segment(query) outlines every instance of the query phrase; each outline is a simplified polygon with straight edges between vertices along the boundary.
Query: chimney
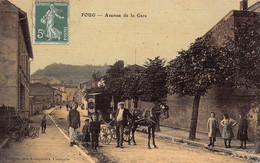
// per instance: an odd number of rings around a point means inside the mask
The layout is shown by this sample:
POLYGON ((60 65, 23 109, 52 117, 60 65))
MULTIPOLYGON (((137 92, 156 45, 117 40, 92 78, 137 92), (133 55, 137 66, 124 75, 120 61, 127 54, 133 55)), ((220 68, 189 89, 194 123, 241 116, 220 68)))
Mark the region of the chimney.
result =
POLYGON ((248 7, 248 0, 242 0, 240 3, 240 9, 241 11, 245 11, 248 7))

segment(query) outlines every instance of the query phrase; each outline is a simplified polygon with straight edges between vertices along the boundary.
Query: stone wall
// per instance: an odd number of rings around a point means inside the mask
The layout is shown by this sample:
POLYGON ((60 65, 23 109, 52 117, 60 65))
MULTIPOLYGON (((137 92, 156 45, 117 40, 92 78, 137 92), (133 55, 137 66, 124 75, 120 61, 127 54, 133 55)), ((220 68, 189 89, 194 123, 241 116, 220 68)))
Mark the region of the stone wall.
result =
MULTIPOLYGON (((233 89, 227 88, 214 88, 210 89, 206 95, 201 98, 199 108, 199 112, 197 128, 197 132, 207 133, 206 124, 211 112, 215 112, 219 123, 223 118, 224 113, 230 114, 230 117, 239 122, 239 113, 244 111, 247 115, 247 118, 249 122, 248 134, 250 141, 254 141, 256 130, 256 117, 257 115, 253 108, 251 110, 251 106, 252 98, 249 96, 237 96, 233 89)), ((177 95, 168 95, 166 104, 169 106, 169 118, 161 122, 160 124, 166 126, 176 128, 189 130, 190 124, 191 113, 193 104, 193 98, 195 97, 190 96, 180 97, 177 95)), ((153 107, 153 103, 141 101, 138 101, 138 109, 148 109, 153 107)), ((132 100, 128 100, 126 105, 129 109, 133 109, 134 105, 132 100)), ((235 126, 233 131, 236 139, 236 135, 238 126, 235 126)), ((220 124, 220 131, 222 131, 222 127, 220 124)))
POLYGON ((7 4, 4 4, 7 2, 3 2, 1 3, 0 4, 0 35, 0 92, 1 96, 0 101, 0 105, 4 104, 7 106, 13 107, 17 109, 18 107, 18 84, 17 86, 18 80, 18 60, 17 56, 18 50, 18 12, 16 8, 7 4))

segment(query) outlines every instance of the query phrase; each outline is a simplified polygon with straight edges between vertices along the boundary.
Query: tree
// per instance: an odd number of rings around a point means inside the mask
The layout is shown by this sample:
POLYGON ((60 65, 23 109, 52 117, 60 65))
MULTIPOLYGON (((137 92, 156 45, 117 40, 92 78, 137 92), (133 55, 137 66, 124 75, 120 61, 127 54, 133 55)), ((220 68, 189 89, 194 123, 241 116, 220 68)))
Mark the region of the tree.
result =
POLYGON ((233 61, 232 53, 226 48, 216 47, 209 44, 207 40, 201 38, 197 38, 195 42, 191 44, 188 50, 183 50, 179 52, 179 55, 176 59, 172 60, 167 68, 168 75, 167 76, 167 86, 170 94, 178 93, 181 96, 187 95, 194 96, 190 127, 189 139, 195 139, 196 135, 196 130, 198 117, 199 105, 201 96, 205 95, 208 89, 210 89, 212 85, 221 84, 226 84, 232 77, 232 73, 234 72, 233 61))
MULTIPOLYGON (((248 21, 241 23, 240 24, 240 28, 235 32, 239 33, 239 37, 237 37, 237 40, 230 46, 233 48, 239 59, 236 60, 236 64, 239 68, 238 67, 236 75, 237 77, 236 84, 238 88, 244 87, 245 88, 250 88, 250 93, 254 95, 256 95, 254 103, 259 109, 260 99, 260 45, 259 41, 260 37, 260 27, 259 29, 260 21, 259 16, 253 21, 248 21)), ((258 119, 258 124, 256 129, 255 146, 255 153, 260 153, 260 142, 259 121, 258 119)), ((260 115, 259 111, 258 113, 258 117, 260 115)))
MULTIPOLYGON (((141 99, 149 102, 153 102, 155 107, 158 107, 158 102, 166 100, 165 98, 167 97, 168 91, 166 85, 166 79, 167 75, 165 66, 165 60, 161 59, 158 57, 154 58, 156 59, 148 59, 148 60, 144 65, 145 69, 141 72, 140 86, 139 84, 141 99)), ((156 126, 156 131, 160 131, 159 124, 159 120, 156 126)))
POLYGON ((113 96, 115 104, 116 104, 123 99, 123 87, 122 89, 123 83, 123 79, 125 71, 124 70, 124 61, 120 60, 113 64, 115 65, 110 66, 106 73, 105 77, 104 75, 105 88, 108 93, 113 96))
POLYGON ((148 59, 148 60, 144 65, 145 69, 141 72, 141 76, 140 85, 141 91, 142 97, 141 95, 142 100, 152 102, 157 102, 163 100, 167 95, 168 91, 166 85, 166 77, 167 75, 165 67, 165 62, 164 60, 159 58, 159 57, 154 58, 156 59, 148 59))
POLYGON ((195 42, 191 44, 188 50, 183 50, 179 52, 180 56, 170 62, 170 64, 167 69, 168 73, 167 82, 168 89, 171 94, 177 93, 182 96, 187 95, 194 96, 194 99, 192 112, 189 138, 194 139, 195 137, 197 122, 200 97, 204 95, 213 85, 228 85, 234 88, 251 88, 253 94, 257 95, 260 87, 260 68, 259 63, 260 59, 259 34, 259 19, 256 19, 256 22, 240 22, 240 26, 234 29, 236 34, 236 38, 226 38, 225 43, 220 46, 211 45, 207 38, 198 38, 195 42))
POLYGON ((141 77, 141 73, 139 72, 133 72, 129 71, 125 73, 123 80, 123 98, 126 99, 133 99, 134 103, 134 108, 137 108, 139 97, 140 99, 141 93, 140 83, 141 77))

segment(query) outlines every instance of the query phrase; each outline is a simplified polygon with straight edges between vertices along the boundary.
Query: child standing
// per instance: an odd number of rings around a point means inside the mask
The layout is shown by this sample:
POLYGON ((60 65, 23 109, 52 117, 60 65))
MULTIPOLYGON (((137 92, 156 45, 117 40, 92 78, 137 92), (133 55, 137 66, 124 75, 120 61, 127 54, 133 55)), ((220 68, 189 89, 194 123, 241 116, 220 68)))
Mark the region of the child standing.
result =
POLYGON ((45 133, 47 121, 46 119, 46 115, 43 115, 42 122, 41 120, 42 133, 45 133))
POLYGON ((85 125, 84 125, 82 130, 83 136, 83 141, 87 143, 85 144, 88 146, 90 145, 88 144, 90 141, 90 126, 89 119, 86 119, 85 121, 85 125))
POLYGON ((216 117, 215 119, 215 114, 216 113, 212 112, 210 118, 209 118, 207 123, 208 135, 210 142, 208 145, 210 148, 210 146, 214 147, 214 142, 216 141, 216 137, 218 133, 219 129, 218 123, 216 117))
POLYGON ((240 148, 246 149, 246 142, 248 139, 247 133, 248 125, 245 115, 242 113, 239 115, 240 119, 238 128, 237 139, 240 140, 241 144, 242 145, 238 148, 240 148), (244 147, 243 145, 244 143, 244 147))
POLYGON ((93 121, 90 122, 90 131, 92 142, 92 150, 96 152, 97 151, 98 141, 100 130, 100 123, 97 118, 97 116, 98 115, 94 114, 92 116, 93 121))
POLYGON ((222 136, 224 140, 225 148, 231 148, 231 141, 234 136, 232 129, 237 123, 236 122, 236 121, 231 118, 230 118, 228 114, 224 114, 224 119, 220 122, 223 127, 222 136), (228 144, 227 146, 227 142, 228 140, 228 144))

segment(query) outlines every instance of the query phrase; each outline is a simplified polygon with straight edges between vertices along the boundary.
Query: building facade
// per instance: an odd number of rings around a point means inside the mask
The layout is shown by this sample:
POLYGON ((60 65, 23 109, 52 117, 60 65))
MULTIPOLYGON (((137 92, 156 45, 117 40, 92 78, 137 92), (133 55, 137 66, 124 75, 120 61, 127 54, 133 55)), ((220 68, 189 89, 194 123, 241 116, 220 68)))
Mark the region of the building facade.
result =
POLYGON ((62 101, 66 103, 77 102, 77 103, 81 103, 81 98, 80 100, 78 85, 70 84, 65 84, 65 90, 62 94, 62 101))
POLYGON ((33 102, 39 103, 38 102, 42 104, 42 109, 48 109, 54 106, 55 106, 55 89, 47 85, 44 85, 40 83, 31 83, 30 86, 30 95, 32 99, 32 103, 33 102))
POLYGON ((27 15, 26 13, 8 1, 2 0, 0 3, 0 92, 1 96, 0 101, 1 106, 3 104, 7 106, 14 107, 17 112, 18 112, 22 118, 27 118, 29 115, 29 92, 30 70, 30 62, 33 57, 33 55, 28 24, 27 15))

